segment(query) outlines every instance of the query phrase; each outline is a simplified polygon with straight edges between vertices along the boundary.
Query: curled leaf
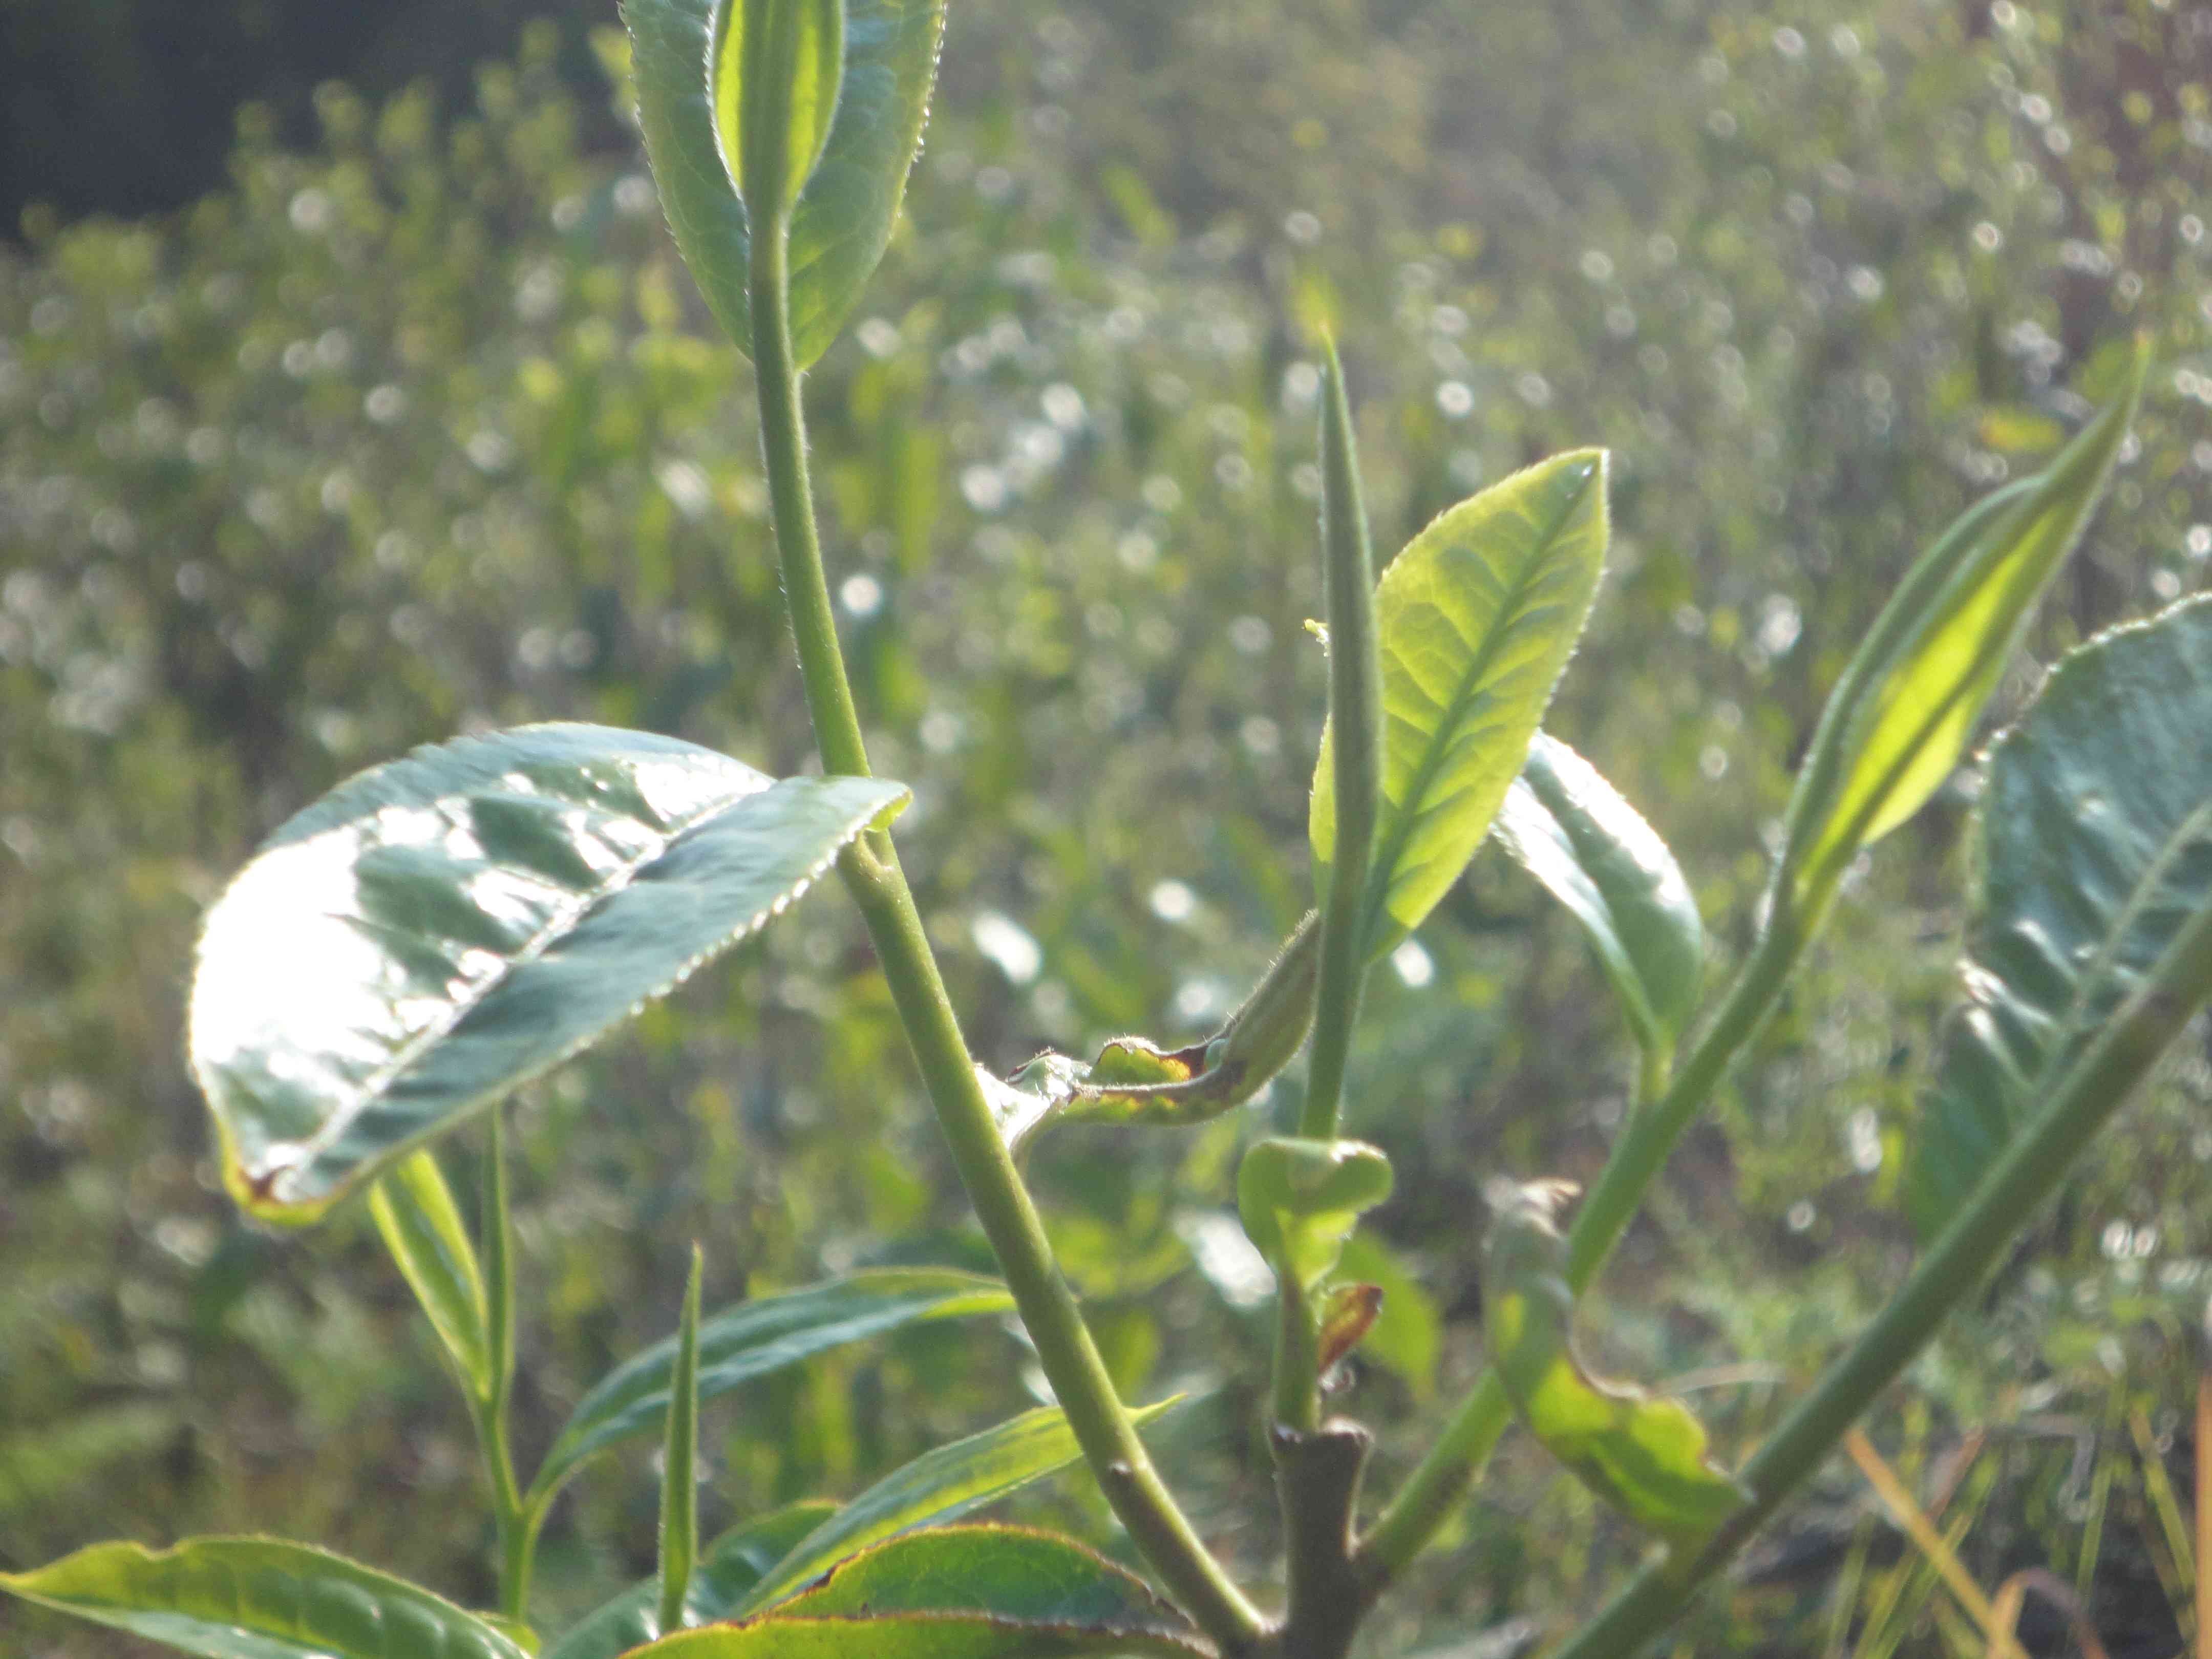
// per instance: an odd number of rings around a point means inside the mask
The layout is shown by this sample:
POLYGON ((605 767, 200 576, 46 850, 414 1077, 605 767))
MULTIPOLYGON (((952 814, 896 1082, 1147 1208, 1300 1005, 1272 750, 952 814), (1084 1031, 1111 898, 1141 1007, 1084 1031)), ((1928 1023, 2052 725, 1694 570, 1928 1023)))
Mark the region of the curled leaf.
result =
POLYGON ((1704 1427, 1682 1403, 1591 1377, 1574 1352, 1571 1334, 1574 1300, 1565 1273, 1565 1243, 1554 1224, 1554 1211, 1568 1190, 1557 1183, 1522 1184, 1495 1180, 1486 1193, 1492 1212, 1482 1282, 1486 1340, 1492 1363, 1517 1414, 1539 1441, 1601 1498, 1687 1556, 1749 1498, 1743 1486, 1709 1460, 1704 1427))
POLYGON ((1497 819, 1495 833, 1500 846, 1572 915, 1589 940, 1638 1042, 1647 1051, 1672 1052, 1696 1007, 1704 950, 1702 923, 1694 897, 1670 851, 1652 828, 1584 758, 1563 742, 1539 732, 1497 819))
POLYGON ((1359 1283, 1337 1285, 1331 1290, 1322 1305, 1317 1342, 1317 1372, 1324 1376, 1358 1346, 1379 1318, 1383 1303, 1382 1288, 1373 1284, 1359 1283))
POLYGON ((1255 1143, 1240 1164, 1237 1187, 1239 1215, 1248 1236, 1279 1277, 1310 1291, 1335 1268, 1344 1243, 1362 1214, 1387 1200, 1394 1182, 1389 1159, 1379 1149, 1362 1142, 1277 1137, 1255 1143))

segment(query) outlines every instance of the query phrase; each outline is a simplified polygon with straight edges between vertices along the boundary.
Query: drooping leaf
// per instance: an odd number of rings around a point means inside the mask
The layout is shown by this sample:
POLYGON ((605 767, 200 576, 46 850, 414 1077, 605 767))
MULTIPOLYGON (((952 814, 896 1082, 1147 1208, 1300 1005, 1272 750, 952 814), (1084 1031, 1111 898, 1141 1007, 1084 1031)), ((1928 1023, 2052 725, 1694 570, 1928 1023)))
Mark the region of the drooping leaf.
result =
POLYGON ((264 1539, 203 1537, 158 1553, 122 1541, 94 1546, 34 1572, 0 1575, 0 1586, 24 1599, 208 1659, 529 1659, 524 1649, 485 1621, 420 1587, 319 1549, 264 1539))
MULTIPOLYGON (((699 1394, 702 1402, 726 1394, 750 1381, 834 1347, 884 1334, 918 1322, 1010 1311, 1013 1302, 999 1281, 949 1269, 895 1268, 862 1271, 838 1279, 739 1304, 705 1318, 699 1331, 699 1394)), ((665 1421, 678 1352, 678 1339, 672 1337, 637 1354, 607 1375, 576 1407, 546 1454, 532 1487, 533 1500, 551 1494, 586 1458, 626 1437, 653 1431, 665 1421)))
MULTIPOLYGON (((795 362, 803 368, 822 356, 850 315, 890 237, 930 100, 945 19, 945 0, 845 0, 843 69, 827 143, 793 209, 790 233, 790 320, 795 362)), ((752 349, 748 298, 749 226, 745 208, 720 158, 707 69, 713 0, 623 0, 623 13, 632 37, 641 119, 661 202, 678 246, 716 319, 741 349, 752 349)))
MULTIPOLYGON (((1486 836, 1533 738, 1589 611, 1602 565, 1607 534, 1605 451, 1566 453, 1508 477, 1436 518, 1390 564, 1379 581, 1375 608, 1382 651, 1384 727, 1382 805, 1368 886, 1369 955, 1384 955, 1417 926, 1449 888, 1486 836)), ((1313 784, 1309 833, 1316 864, 1328 864, 1336 837, 1331 734, 1325 730, 1313 784)))
POLYGON ((1937 1077, 1907 1165, 1906 1200, 1917 1231, 1931 1239, 2106 1021, 2145 981, 2186 920, 2212 906, 2212 601, 2200 598, 2091 641, 2063 660, 2022 720, 1993 744, 1978 818, 1982 847, 1978 897, 1960 970, 1966 1000, 1947 1024, 1937 1077))
POLYGON ((1650 825, 1587 761, 1565 744, 1539 732, 1497 817, 1496 835, 1500 846, 1571 913, 1589 940, 1641 1046, 1647 1050, 1672 1051, 1695 1009, 1704 951, 1703 924, 1693 896, 1668 848, 1650 825))
POLYGON ((281 827, 210 911, 201 944, 189 1026, 192 1065, 216 1115, 231 1189, 246 1207, 268 1219, 307 1222, 413 1147, 572 1054, 713 956, 758 930, 809 887, 845 844, 906 799, 902 785, 854 777, 771 780, 742 763, 672 738, 579 725, 545 725, 429 747, 353 778, 281 827))
POLYGON ((843 0, 717 0, 710 25, 709 75, 715 134, 726 175, 738 189, 751 216, 761 216, 792 201, 813 170, 830 131, 843 66, 843 0))
MULTIPOLYGON (((934 1521, 952 1519, 1067 1466, 1081 1456, 1079 1447, 1059 1407, 1036 1409, 974 1435, 925 1453, 850 1500, 798 1544, 749 1594, 736 1610, 740 1615, 774 1607, 843 1559, 873 1544, 934 1521)), ((1179 1403, 1180 1396, 1130 1413, 1133 1422, 1147 1423, 1179 1403)))
POLYGON ((658 1622, 663 1629, 680 1626, 697 1554, 698 1343, 703 1256, 695 1242, 681 1314, 663 1444, 661 1518, 659 1534, 658 1622))
POLYGON ((371 1188, 370 1207, 378 1231, 471 1393, 479 1403, 489 1403, 495 1387, 489 1318, 485 1286, 474 1248, 434 1152, 424 1148, 407 1156, 371 1188))
POLYGON ((1708 1460, 1704 1427, 1681 1402, 1592 1378, 1574 1353, 1571 1334, 1574 1297, 1565 1278, 1565 1243, 1553 1224, 1554 1209, 1565 1193, 1558 1184, 1494 1181, 1486 1193, 1493 1215, 1481 1281, 1489 1358, 1517 1414, 1540 1442, 1600 1498, 1686 1554, 1747 1500, 1743 1487, 1708 1460))
POLYGON ((1856 853, 1909 818, 1948 777, 1966 750, 1984 706, 1997 685, 2036 604, 2085 527, 2129 428, 2148 368, 2148 349, 2138 347, 2126 392, 2088 424, 2044 471, 1986 498, 1961 515, 1914 565, 1856 653, 1823 712, 1790 808, 1778 890, 1808 915, 1820 910, 1856 853))
POLYGON ((1389 1160, 1380 1150, 1363 1142, 1274 1137, 1254 1144, 1238 1168, 1238 1209, 1246 1234, 1278 1274, 1310 1290, 1335 1268, 1343 1247, 1362 1213, 1383 1201, 1392 1190, 1393 1176, 1389 1160))
POLYGON ((722 1654, 987 1655, 1164 1653, 1192 1658, 1212 1653, 1212 1647, 1139 1578, 1071 1540, 1030 1529, 992 1526, 954 1526, 908 1534, 849 1558, 824 1577, 760 1619, 657 1645, 648 1653, 712 1659, 722 1654))
MULTIPOLYGON (((781 1558, 836 1510, 828 1500, 805 1500, 757 1518, 721 1535, 708 1546, 690 1577, 684 1606, 684 1625, 696 1627, 727 1619, 738 1603, 781 1558)), ((601 1606, 565 1632, 542 1659, 617 1659, 665 1634, 657 1610, 660 1581, 657 1576, 637 1583, 601 1606)))

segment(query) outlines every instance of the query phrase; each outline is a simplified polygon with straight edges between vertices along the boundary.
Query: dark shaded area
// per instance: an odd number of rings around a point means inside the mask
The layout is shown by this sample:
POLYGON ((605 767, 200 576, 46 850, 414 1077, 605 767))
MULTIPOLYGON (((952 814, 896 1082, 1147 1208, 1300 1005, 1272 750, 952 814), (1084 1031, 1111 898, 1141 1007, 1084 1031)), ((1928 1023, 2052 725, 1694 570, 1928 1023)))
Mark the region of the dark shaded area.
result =
MULTIPOLYGON (((266 104, 286 144, 313 141, 313 88, 337 77, 374 96, 427 77, 447 106, 466 106, 474 66, 507 53, 526 20, 546 15, 559 26, 563 75, 580 87, 599 84, 588 52, 588 29, 617 22, 615 0, 377 0, 363 4, 314 3, 313 0, 82 0, 68 4, 0 0, 0 230, 15 236, 25 206, 43 203, 69 221, 97 212, 133 216, 179 206, 221 185, 234 138, 234 111, 246 100, 266 104)), ((613 139, 613 123, 586 141, 613 139)))

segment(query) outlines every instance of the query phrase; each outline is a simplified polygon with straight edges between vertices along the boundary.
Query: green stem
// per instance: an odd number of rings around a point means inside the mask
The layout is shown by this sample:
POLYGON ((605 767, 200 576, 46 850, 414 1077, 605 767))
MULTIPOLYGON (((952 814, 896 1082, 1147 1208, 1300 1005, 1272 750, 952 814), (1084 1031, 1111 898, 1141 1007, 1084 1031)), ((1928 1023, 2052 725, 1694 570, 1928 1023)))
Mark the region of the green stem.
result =
MULTIPOLYGON (((887 836, 872 836, 846 850, 839 867, 866 926, 955 1164, 1000 1263, 1050 1385, 1109 1504, 1152 1567, 1197 1622, 1232 1654, 1251 1649, 1267 1636, 1267 1623, 1212 1558, 1164 1485, 1121 1404, 1074 1298, 1057 1268, 1038 1216, 994 1121, 908 885, 887 836)), ((805 461, 804 420, 789 337, 787 257, 782 226, 755 224, 750 275, 753 343, 763 442, 782 576, 816 737, 826 771, 866 776, 866 754, 834 627, 805 461)))
POLYGON ((1625 1659, 1653 1637, 1828 1456, 1847 1430, 1923 1349, 1953 1309, 1977 1291, 2020 1229, 2051 1196, 2084 1146, 2117 1110, 2212 992, 2212 908, 2200 912, 2176 937, 2154 972, 2068 1069, 2038 1113, 1983 1176, 1963 1208, 1917 1263, 1902 1287, 1747 1464, 1741 1475, 1753 1498, 1692 1560, 1679 1565, 1664 1560, 1646 1568, 1553 1659, 1625 1659))
MULTIPOLYGON (((1631 1219, 1674 1142, 1771 1012, 1812 931, 1793 923, 1778 899, 1769 924, 1698 1043, 1658 1099, 1644 1104, 1632 1115, 1595 1186, 1578 1208, 1569 1237, 1568 1281, 1577 1295, 1587 1288, 1631 1219)), ((1421 1552, 1479 1479, 1511 1415, 1510 1404, 1493 1370, 1486 1370, 1361 1543, 1362 1580, 1376 1595, 1421 1552)), ((1647 1064, 1646 1082, 1663 1075, 1647 1064)))
POLYGON ((495 1525, 500 1555, 499 1581, 501 1613, 515 1620, 526 1619, 539 1517, 525 1504, 518 1489, 511 1449, 511 1402, 516 1362, 516 1279, 507 1166, 503 1107, 491 1111, 482 1194, 482 1245, 493 1380, 489 1398, 477 1403, 476 1422, 491 1486, 495 1525))

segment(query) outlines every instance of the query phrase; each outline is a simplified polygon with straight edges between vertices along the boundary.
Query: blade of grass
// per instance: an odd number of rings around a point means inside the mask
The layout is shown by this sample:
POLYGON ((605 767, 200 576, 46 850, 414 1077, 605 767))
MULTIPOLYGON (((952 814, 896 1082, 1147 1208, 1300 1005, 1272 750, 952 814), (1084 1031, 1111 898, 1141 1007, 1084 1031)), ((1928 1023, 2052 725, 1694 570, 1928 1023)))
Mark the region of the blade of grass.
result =
POLYGON ((2184 1516, 2144 1409, 2136 1404, 2129 1410, 2129 1426, 2141 1458, 2143 1494, 2159 1528, 2152 1553, 2185 1643, 2194 1649, 2197 1638, 2195 1608, 2195 1557, 2189 1524, 2184 1516))
POLYGON ((1855 1426, 1844 1436, 1844 1447, 1893 1516, 1940 1574, 1948 1589, 1988 1638, 1992 1659, 2027 1659, 2008 1629, 2000 1624, 1991 1603, 1960 1561, 1952 1546, 1940 1534, 1905 1486, 1879 1455, 1862 1431, 1855 1426))

